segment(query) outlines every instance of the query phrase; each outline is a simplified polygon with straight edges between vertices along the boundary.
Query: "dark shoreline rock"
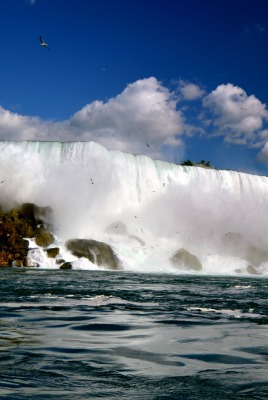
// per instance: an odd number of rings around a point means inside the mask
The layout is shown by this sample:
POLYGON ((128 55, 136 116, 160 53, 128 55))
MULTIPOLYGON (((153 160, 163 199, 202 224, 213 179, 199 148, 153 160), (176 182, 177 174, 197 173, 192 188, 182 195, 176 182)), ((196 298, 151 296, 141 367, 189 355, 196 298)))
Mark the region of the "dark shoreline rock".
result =
POLYGON ((70 262, 65 262, 61 265, 60 265, 59 269, 65 270, 69 270, 72 269, 72 263, 70 262))
POLYGON ((29 243, 25 238, 30 238, 41 237, 47 239, 42 241, 45 248, 54 241, 53 235, 47 230, 47 226, 41 225, 39 224, 51 224, 52 220, 52 211, 50 207, 39 207, 32 203, 25 203, 9 210, 3 210, 0 206, 0 267, 21 266, 28 266, 27 258, 29 243))
POLYGON ((46 249, 47 255, 50 258, 55 258, 59 255, 60 251, 61 250, 57 247, 53 247, 53 248, 46 249))

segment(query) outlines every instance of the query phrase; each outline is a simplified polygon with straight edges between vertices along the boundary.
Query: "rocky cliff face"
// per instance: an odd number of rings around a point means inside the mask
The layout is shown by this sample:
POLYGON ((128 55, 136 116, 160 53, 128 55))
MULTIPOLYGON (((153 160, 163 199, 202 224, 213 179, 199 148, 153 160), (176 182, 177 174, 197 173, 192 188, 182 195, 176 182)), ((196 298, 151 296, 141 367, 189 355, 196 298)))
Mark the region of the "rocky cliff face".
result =
MULTIPOLYGON (((57 258, 59 255, 59 248, 55 247, 51 248, 51 245, 54 241, 52 221, 52 211, 50 207, 39 207, 31 203, 25 203, 11 210, 5 211, 0 209, 0 267, 8 267, 12 266, 25 267, 34 267, 38 266, 38 262, 31 263, 29 254, 34 251, 40 251, 45 250, 48 258, 57 258), (29 249, 29 241, 26 239, 33 239, 36 244, 37 248, 29 249)), ((110 246, 105 243, 87 239, 73 239, 66 242, 66 248, 75 256, 79 258, 84 257, 96 265, 114 270, 121 269, 121 262, 110 246)), ((57 259, 56 262, 61 269, 72 269, 72 262, 66 262, 62 259, 57 259)))
POLYGON ((41 243, 47 243, 51 244, 53 241, 53 235, 48 231, 48 226, 43 224, 46 223, 50 220, 52 211, 49 207, 39 207, 31 203, 26 203, 11 210, 5 211, 0 208, 0 266, 6 267, 14 265, 17 266, 27 266, 28 241, 24 238, 35 238, 41 243))

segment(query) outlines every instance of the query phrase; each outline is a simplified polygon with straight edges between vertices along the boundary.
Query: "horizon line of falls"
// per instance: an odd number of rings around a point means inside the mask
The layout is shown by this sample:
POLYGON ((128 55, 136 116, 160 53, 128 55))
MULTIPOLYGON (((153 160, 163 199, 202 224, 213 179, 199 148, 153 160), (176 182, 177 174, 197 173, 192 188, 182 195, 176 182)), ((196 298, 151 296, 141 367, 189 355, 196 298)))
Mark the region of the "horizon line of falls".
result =
MULTIPOLYGON (((52 207, 54 218, 54 233, 63 256, 67 259, 70 255, 64 245, 68 239, 92 239, 110 244, 122 262, 123 269, 142 272, 164 272, 216 274, 268 275, 268 226, 267 221, 268 199, 268 178, 249 174, 196 167, 185 167, 166 162, 153 160, 146 156, 129 154, 118 151, 110 151, 93 142, 35 142, 27 141, 17 142, 1 141, 0 146, 0 182, 4 181, 0 187, 0 205, 10 208, 16 204, 28 202, 52 207), (194 259, 201 266, 198 271, 190 266, 194 259), (180 257, 176 257, 179 249, 180 257)), ((95 268, 92 263, 72 258, 74 267, 89 269, 95 268)), ((43 260, 43 267, 57 267, 50 261, 43 260)))

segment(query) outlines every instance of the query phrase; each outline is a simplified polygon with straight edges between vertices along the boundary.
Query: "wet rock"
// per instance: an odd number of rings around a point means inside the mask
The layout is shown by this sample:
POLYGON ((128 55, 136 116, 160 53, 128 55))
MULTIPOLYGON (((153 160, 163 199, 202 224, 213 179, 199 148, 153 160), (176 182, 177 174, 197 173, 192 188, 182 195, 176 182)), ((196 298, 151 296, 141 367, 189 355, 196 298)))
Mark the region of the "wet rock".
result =
POLYGON ((47 255, 50 258, 56 258, 57 256, 58 254, 59 256, 60 249, 57 247, 52 248, 46 249, 47 255))
POLYGON ((65 263, 65 260, 63 259, 57 259, 56 262, 57 265, 60 265, 65 263))
POLYGON ((34 237, 34 229, 30 221, 24 219, 17 209, 13 209, 5 212, 0 211, 0 266, 11 266, 13 262, 17 259, 22 260, 27 254, 28 245, 28 241, 23 238, 26 237, 34 237))
POLYGON ((87 258, 89 261, 99 266, 102 266, 114 270, 122 269, 121 263, 119 259, 114 252, 112 248, 108 244, 88 239, 71 239, 66 244, 67 249, 72 252, 73 255, 80 258, 83 257, 87 258))
POLYGON ((36 244, 41 247, 45 247, 43 248, 50 246, 54 241, 54 237, 50 232, 42 230, 40 230, 37 234, 35 240, 36 244))
POLYGON ((24 204, 16 206, 16 208, 4 211, 0 205, 0 266, 8 266, 15 265, 32 266, 27 258, 29 243, 25 238, 37 238, 37 244, 41 246, 46 247, 53 243, 54 239, 53 235, 46 229, 44 229, 44 221, 48 221, 52 219, 52 211, 50 207, 39 207, 32 203, 24 203, 24 204), (42 221, 42 227, 39 225, 42 221))
POLYGON ((66 262, 62 264, 59 268, 59 269, 68 270, 72 269, 72 265, 71 262, 66 262))
POLYGON ((179 269, 184 269, 196 271, 201 271, 202 269, 202 265, 196 256, 181 248, 182 249, 180 249, 174 253, 170 260, 173 266, 179 269))

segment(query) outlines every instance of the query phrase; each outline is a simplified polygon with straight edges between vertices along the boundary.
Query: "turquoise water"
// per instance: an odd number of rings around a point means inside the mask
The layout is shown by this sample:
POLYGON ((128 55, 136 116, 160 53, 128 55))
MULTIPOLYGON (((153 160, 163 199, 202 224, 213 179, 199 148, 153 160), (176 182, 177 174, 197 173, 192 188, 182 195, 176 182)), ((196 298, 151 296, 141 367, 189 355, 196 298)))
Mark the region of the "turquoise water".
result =
POLYGON ((65 399, 188 399, 267 399, 268 397, 268 304, 267 298, 268 280, 263 278, 184 276, 161 274, 138 274, 123 272, 93 271, 72 271, 0 268, 0 399, 65 399))

